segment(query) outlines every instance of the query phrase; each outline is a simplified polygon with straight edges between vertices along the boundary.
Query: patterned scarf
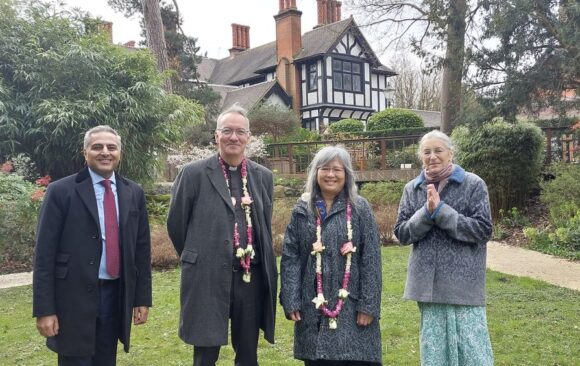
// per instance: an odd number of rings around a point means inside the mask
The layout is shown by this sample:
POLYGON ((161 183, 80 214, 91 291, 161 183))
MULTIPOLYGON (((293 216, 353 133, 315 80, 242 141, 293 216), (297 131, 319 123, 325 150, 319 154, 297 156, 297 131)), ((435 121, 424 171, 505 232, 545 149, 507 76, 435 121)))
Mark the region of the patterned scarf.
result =
POLYGON ((455 168, 455 164, 450 163, 447 167, 436 174, 429 174, 426 169, 423 169, 423 173, 428 184, 435 184, 438 192, 441 192, 443 188, 447 183, 448 179, 452 173, 455 168))

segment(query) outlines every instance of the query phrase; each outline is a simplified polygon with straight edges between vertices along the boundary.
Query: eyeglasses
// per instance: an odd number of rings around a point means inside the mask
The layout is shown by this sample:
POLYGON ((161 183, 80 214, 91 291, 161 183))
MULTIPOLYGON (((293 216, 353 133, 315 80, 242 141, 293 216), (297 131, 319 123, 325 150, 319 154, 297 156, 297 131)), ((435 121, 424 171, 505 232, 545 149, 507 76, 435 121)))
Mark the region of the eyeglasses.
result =
POLYGON ((441 148, 437 148, 433 150, 427 149, 423 150, 422 153, 425 156, 429 156, 433 154, 437 156, 439 156, 445 152, 448 150, 446 150, 441 148))
POLYGON ((235 131, 236 136, 241 137, 248 135, 250 132, 251 131, 242 128, 233 130, 234 129, 226 128, 220 128, 222 129, 217 129, 217 131, 220 131, 222 135, 226 136, 227 137, 232 136, 232 135, 235 131))
POLYGON ((317 169, 322 173, 322 174, 327 175, 331 172, 335 175, 343 174, 344 173, 344 169, 343 168, 335 167, 330 167, 324 166, 317 169))

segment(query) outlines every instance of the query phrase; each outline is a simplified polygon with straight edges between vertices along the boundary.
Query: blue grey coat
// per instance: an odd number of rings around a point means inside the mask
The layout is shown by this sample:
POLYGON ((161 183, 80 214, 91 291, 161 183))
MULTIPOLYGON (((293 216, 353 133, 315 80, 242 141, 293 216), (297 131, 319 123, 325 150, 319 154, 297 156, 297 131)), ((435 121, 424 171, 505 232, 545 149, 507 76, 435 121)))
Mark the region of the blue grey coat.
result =
POLYGON ((486 244, 492 233, 492 226, 487 188, 484 181, 476 175, 465 171, 457 165, 449 179, 447 184, 440 193, 441 203, 431 215, 426 208, 427 186, 423 173, 405 186, 399 209, 399 213, 395 229, 395 234, 401 243, 414 244, 410 256, 404 298, 417 301, 461 305, 485 306, 486 244))
MULTIPOLYGON (((377 226, 370 207, 365 199, 360 197, 353 211, 352 225, 353 235, 352 241, 358 250, 352 255, 350 282, 348 286, 349 296, 338 318, 338 328, 333 330, 329 329, 328 319, 314 305, 312 301, 316 295, 315 257, 311 255, 312 245, 316 240, 315 216, 307 209, 307 203, 301 200, 294 208, 289 226, 286 231, 281 262, 281 287, 280 300, 286 315, 294 311, 300 311, 302 320, 295 323, 294 342, 294 356, 298 359, 309 359, 351 360, 381 362, 381 340, 379 324, 381 295, 381 257, 377 226), (357 311, 372 315, 375 319, 369 326, 361 327, 356 324, 357 311)), ((346 211, 346 203, 342 195, 335 201, 322 226, 322 240, 325 246, 322 256, 323 285, 325 298, 329 301, 329 307, 334 310, 345 269, 345 260, 338 250, 347 240, 346 211)))

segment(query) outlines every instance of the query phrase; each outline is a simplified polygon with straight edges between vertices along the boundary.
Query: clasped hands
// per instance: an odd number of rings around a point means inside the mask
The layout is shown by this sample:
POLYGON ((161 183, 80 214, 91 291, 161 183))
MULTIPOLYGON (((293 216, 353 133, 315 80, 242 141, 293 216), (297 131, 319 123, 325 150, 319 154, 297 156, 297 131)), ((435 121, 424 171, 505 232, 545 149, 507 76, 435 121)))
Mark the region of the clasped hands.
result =
POLYGON ((434 185, 435 184, 428 184, 427 187, 427 206, 429 213, 433 213, 435 209, 436 209, 440 202, 440 197, 438 192, 434 185))

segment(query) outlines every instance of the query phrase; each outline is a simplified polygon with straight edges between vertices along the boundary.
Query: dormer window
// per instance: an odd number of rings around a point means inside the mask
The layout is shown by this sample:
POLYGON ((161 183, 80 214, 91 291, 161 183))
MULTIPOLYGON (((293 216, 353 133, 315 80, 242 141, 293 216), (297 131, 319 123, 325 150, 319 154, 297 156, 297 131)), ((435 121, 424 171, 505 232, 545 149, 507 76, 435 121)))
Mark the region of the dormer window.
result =
POLYGON ((311 91, 316 91, 318 86, 318 81, 317 62, 313 62, 307 66, 308 74, 308 90, 311 91))
POLYGON ((336 90, 354 92, 362 92, 362 63, 342 60, 334 58, 333 61, 333 82, 335 91, 336 90))

